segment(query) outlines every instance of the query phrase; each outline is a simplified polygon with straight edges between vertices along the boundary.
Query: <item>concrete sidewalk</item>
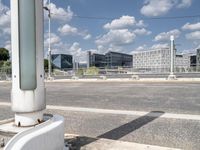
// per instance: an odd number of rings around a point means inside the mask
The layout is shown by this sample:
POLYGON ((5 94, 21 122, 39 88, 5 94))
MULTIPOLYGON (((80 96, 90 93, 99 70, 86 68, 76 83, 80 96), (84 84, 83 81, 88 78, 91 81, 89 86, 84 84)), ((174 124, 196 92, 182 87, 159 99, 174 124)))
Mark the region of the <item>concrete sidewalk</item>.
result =
POLYGON ((81 136, 75 135, 65 134, 65 140, 68 145, 70 148, 70 150, 78 150, 76 149, 85 150, 181 150, 179 149, 171 148, 158 146, 152 145, 141 144, 137 143, 120 141, 118 140, 114 140, 99 138, 94 138, 81 136))
POLYGON ((45 80, 45 82, 151 82, 149 83, 154 82, 200 82, 200 78, 178 78, 175 80, 168 80, 165 78, 141 78, 138 80, 133 79, 129 78, 114 78, 100 79, 94 78, 96 79, 61 79, 49 80, 45 80))

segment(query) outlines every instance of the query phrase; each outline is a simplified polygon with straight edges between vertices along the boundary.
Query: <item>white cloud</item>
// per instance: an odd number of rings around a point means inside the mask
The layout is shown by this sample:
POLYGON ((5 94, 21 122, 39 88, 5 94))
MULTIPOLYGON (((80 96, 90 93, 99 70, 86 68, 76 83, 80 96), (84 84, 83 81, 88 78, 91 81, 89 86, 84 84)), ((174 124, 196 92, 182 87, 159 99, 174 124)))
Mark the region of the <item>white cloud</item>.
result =
POLYGON ((118 19, 115 19, 110 22, 112 23, 108 23, 103 26, 105 28, 103 29, 108 29, 112 30, 117 29, 122 29, 132 27, 136 26, 134 27, 143 27, 147 26, 145 25, 143 20, 136 21, 134 16, 123 16, 118 19))
POLYGON ((191 6, 192 2, 192 0, 145 0, 144 5, 141 9, 140 11, 141 13, 142 14, 149 17, 154 17, 164 15, 168 13, 172 8, 187 8, 191 6))
POLYGON ((145 25, 143 20, 139 20, 138 22, 136 21, 134 16, 123 16, 118 19, 115 19, 110 22, 112 23, 108 23, 103 26, 105 30, 106 29, 111 29, 109 30, 114 29, 122 29, 135 26, 140 27, 144 27, 145 25))
POLYGON ((163 44, 160 43, 158 44, 156 44, 152 45, 150 49, 154 49, 165 48, 169 48, 169 44, 167 43, 161 43, 163 44))
POLYGON ((10 9, 2 3, 0 3, 1 7, 0 14, 1 12, 0 19, 0 31, 1 35, 0 36, 9 35, 11 31, 10 30, 10 21, 11 23, 10 16, 10 9))
POLYGON ((135 25, 133 24, 137 24, 136 23, 135 17, 131 16, 123 16, 118 19, 115 19, 110 23, 105 24, 104 27, 106 29, 119 29, 129 27, 135 25))
POLYGON ((132 54, 133 54, 139 51, 143 51, 147 50, 147 45, 145 44, 143 45, 142 45, 138 47, 134 50, 129 53, 132 54))
POLYGON ((200 40, 200 31, 194 31, 196 32, 192 32, 185 35, 186 39, 191 40, 200 40))
POLYGON ((91 38, 91 34, 87 34, 82 38, 85 40, 87 40, 91 38))
POLYGON ((142 28, 140 29, 135 29, 133 32, 137 35, 148 35, 152 33, 152 32, 145 29, 146 28, 142 28))
POLYGON ((5 42, 4 48, 5 48, 10 51, 11 51, 11 41, 9 40, 5 42))
POLYGON ((7 11, 0 15, 0 26, 3 27, 9 25, 10 25, 10 10, 7 11))
POLYGON ((79 62, 85 62, 87 59, 87 51, 83 51, 82 48, 81 48, 79 43, 78 42, 74 42, 69 49, 69 53, 73 55, 75 60, 79 62))
MULTIPOLYGON (((57 7, 54 3, 50 3, 50 6, 47 2, 47 0, 44 1, 44 6, 48 7, 50 9, 51 13, 51 18, 54 19, 61 21, 70 21, 72 18, 74 13, 73 12, 70 7, 69 5, 65 11, 65 9, 61 7, 57 7)), ((48 13, 46 10, 44 14, 46 19, 48 18, 48 13)))
POLYGON ((91 38, 91 34, 90 34, 86 31, 80 31, 75 27, 73 27, 67 24, 66 24, 63 26, 58 28, 58 32, 63 36, 71 35, 75 35, 82 36, 84 40, 87 40, 91 38))
POLYGON ((58 30, 61 34, 62 35, 70 35, 77 34, 78 33, 78 29, 67 24, 66 24, 63 26, 58 28, 58 30))
POLYGON ((144 2, 144 6, 142 7, 140 11, 141 13, 142 14, 149 17, 154 17, 166 14, 173 6, 174 4, 174 0, 147 0, 144 2))
POLYGON ((51 38, 49 38, 49 34, 47 33, 45 33, 44 38, 45 38, 44 43, 45 48, 47 48, 49 44, 49 40, 50 42, 52 47, 56 45, 54 44, 59 44, 61 41, 60 37, 55 34, 56 33, 51 33, 51 38))
POLYGON ((136 36, 135 34, 127 29, 120 29, 116 30, 111 30, 106 34, 105 34, 102 36, 101 36, 95 41, 97 45, 118 45, 129 44, 133 42, 136 36))
POLYGON ((181 33, 178 29, 173 29, 175 30, 172 30, 168 32, 163 32, 157 35, 154 39, 154 41, 169 41, 170 40, 170 36, 172 35, 176 38, 178 38, 179 37, 181 33))
POLYGON ((169 48, 169 44, 167 43, 157 43, 159 44, 155 44, 150 47, 149 47, 145 44, 140 46, 135 49, 136 50, 131 51, 131 54, 137 53, 139 51, 145 51, 157 49, 168 48, 169 48))
POLYGON ((146 27, 147 25, 146 26, 143 20, 139 20, 136 24, 136 26, 141 27, 146 27))
POLYGON ((200 22, 198 22, 193 24, 187 23, 182 27, 182 30, 200 30, 200 22))
POLYGON ((181 1, 177 6, 177 8, 187 8, 191 6, 192 2, 192 0, 181 0, 181 1))

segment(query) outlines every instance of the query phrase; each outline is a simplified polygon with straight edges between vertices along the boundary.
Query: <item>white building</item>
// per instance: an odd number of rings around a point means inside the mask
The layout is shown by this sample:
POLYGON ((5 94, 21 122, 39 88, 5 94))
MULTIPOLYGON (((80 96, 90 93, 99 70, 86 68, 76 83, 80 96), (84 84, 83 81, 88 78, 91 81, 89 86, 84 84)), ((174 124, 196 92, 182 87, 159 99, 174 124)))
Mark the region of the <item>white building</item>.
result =
MULTIPOLYGON (((168 48, 164 48, 160 49, 152 50, 136 52, 133 55, 133 68, 137 70, 144 71, 163 72, 169 72, 170 66, 170 49, 168 48)), ((176 55, 175 60, 175 68, 177 71, 180 70, 184 69, 185 70, 190 67, 190 59, 189 55, 185 54, 179 54, 181 55, 176 55)))

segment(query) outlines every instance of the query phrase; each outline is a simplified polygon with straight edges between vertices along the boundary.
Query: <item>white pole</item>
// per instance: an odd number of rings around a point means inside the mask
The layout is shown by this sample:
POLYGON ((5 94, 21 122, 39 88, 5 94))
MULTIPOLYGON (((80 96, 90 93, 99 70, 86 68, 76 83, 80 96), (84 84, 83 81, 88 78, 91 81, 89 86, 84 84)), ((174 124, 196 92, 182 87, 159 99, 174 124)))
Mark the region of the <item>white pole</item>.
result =
POLYGON ((173 35, 170 37, 171 45, 170 49, 171 53, 171 60, 170 63, 171 61, 170 70, 170 75, 174 75, 174 36, 173 35))
POLYGON ((44 76, 44 65, 43 39, 43 16, 43 2, 39 0, 34 0, 30 1, 24 0, 11 0, 11 29, 12 51, 12 89, 11 93, 12 111, 15 112, 15 125, 20 126, 31 126, 37 124, 43 120, 43 111, 46 107, 45 97, 44 76))
POLYGON ((49 26, 49 42, 48 55, 48 59, 49 57, 48 62, 49 66, 48 64, 49 70, 48 69, 49 73, 49 77, 48 75, 49 79, 51 79, 51 10, 50 5, 51 7, 51 1, 49 0, 48 4, 49 3, 48 13, 50 14, 48 14, 49 26))

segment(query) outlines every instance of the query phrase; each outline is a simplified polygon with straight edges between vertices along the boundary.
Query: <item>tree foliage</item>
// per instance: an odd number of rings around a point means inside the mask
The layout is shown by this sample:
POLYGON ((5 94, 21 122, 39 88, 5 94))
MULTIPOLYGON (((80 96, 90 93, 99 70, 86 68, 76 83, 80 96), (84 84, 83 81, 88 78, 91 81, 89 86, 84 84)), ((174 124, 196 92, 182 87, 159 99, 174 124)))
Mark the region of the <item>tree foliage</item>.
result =
POLYGON ((9 55, 9 51, 8 50, 4 48, 0 48, 0 61, 6 61, 11 57, 9 55))

